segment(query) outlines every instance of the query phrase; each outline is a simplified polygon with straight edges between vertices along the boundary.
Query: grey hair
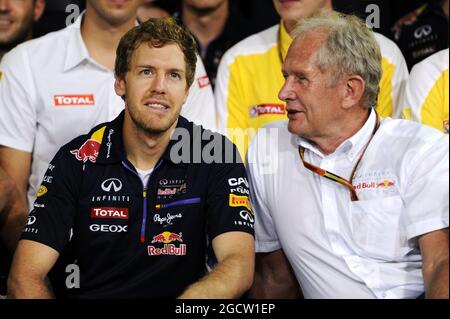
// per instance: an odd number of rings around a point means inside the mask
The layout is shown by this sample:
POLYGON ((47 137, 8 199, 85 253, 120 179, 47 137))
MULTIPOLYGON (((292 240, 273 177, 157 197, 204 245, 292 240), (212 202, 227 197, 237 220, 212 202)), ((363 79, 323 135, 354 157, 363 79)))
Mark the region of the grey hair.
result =
POLYGON ((317 65, 321 72, 325 72, 325 70, 332 70, 334 84, 336 84, 340 77, 345 74, 360 75, 365 82, 365 87, 363 105, 369 109, 376 106, 379 90, 379 84, 382 73, 382 69, 381 62, 382 58, 379 46, 372 31, 356 16, 338 13, 327 10, 323 10, 319 15, 309 18, 300 20, 297 24, 293 32, 293 37, 303 37, 313 31, 322 30, 327 32, 327 38, 317 54, 317 65))

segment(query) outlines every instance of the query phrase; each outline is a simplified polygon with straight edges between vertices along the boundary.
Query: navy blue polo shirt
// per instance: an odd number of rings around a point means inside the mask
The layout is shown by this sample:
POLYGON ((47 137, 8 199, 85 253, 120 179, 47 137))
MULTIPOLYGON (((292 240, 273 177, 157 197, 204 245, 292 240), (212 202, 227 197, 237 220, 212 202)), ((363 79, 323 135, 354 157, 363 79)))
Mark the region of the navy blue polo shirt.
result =
POLYGON ((218 235, 232 231, 240 231, 253 234, 253 215, 249 202, 249 190, 245 170, 235 146, 223 136, 206 130, 181 117, 167 149, 153 170, 147 185, 143 184, 134 167, 126 158, 122 137, 123 113, 111 122, 99 125, 88 134, 75 139, 61 148, 50 164, 40 188, 22 238, 39 242, 61 252, 70 241, 80 272, 80 288, 72 291, 73 297, 90 298, 129 298, 176 297, 206 273, 205 262, 207 244, 218 235))

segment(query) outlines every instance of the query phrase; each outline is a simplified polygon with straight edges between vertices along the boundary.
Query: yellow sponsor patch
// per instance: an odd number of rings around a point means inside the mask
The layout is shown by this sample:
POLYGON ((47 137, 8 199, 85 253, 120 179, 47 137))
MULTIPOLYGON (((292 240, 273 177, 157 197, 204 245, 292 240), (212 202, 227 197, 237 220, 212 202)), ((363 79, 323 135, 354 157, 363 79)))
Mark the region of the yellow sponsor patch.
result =
POLYGON ((37 197, 40 197, 46 194, 48 190, 44 185, 41 185, 39 189, 36 194, 37 197))
POLYGON ((241 207, 239 206, 245 207, 250 211, 251 211, 251 207, 249 199, 247 196, 240 196, 232 194, 230 194, 229 197, 229 206, 232 207, 241 207))

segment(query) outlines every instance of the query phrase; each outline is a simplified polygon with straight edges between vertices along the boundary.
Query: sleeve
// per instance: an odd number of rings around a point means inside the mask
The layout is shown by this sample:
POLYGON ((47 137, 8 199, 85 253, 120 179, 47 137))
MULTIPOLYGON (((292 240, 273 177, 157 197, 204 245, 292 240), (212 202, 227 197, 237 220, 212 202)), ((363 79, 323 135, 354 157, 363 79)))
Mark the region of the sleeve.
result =
POLYGON ((410 77, 406 87, 402 104, 404 118, 412 120, 435 128, 447 134, 444 123, 448 119, 448 112, 446 118, 444 109, 448 109, 448 71, 442 72, 426 61, 429 60, 425 60, 420 63, 415 65, 411 71, 410 77))
POLYGON ((37 113, 35 107, 34 98, 36 91, 32 78, 30 65, 25 51, 22 47, 18 47, 5 55, 0 64, 0 144, 4 146, 13 148, 27 152, 32 152, 34 143, 37 121, 37 113))
POLYGON ((61 252, 69 240, 76 210, 76 202, 78 191, 79 180, 82 175, 81 162, 76 161, 75 157, 71 156, 68 148, 63 147, 55 156, 49 165, 41 185, 36 195, 37 197, 21 238, 39 242, 61 252))
POLYGON ((278 238, 273 219, 270 212, 264 181, 264 169, 261 169, 261 160, 258 156, 258 154, 267 154, 258 152, 259 139, 261 135, 257 135, 250 144, 247 154, 247 169, 249 180, 251 195, 251 203, 254 210, 255 220, 255 238, 256 252, 261 253, 272 252, 282 248, 278 238))
POLYGON ((382 60, 382 77, 380 83, 380 92, 378 98, 377 112, 383 117, 400 118, 402 110, 401 103, 402 96, 409 76, 407 65, 402 53, 395 43, 383 36, 383 40, 388 43, 380 45, 383 57, 382 60))
POLYGON ((213 164, 208 179, 208 189, 207 208, 208 216, 207 229, 208 235, 211 240, 215 237, 223 233, 233 231, 239 231, 254 234, 254 215, 250 204, 249 193, 249 187, 245 168, 235 146, 230 142, 224 138, 225 142, 225 147, 232 150, 233 154, 236 154, 237 159, 227 162, 213 164))
POLYGON ((407 186, 404 198, 406 213, 406 227, 408 240, 432 231, 449 227, 449 138, 448 135, 442 137, 430 147, 423 148, 417 152, 418 156, 411 163, 410 169, 408 170, 409 178, 406 182, 407 186))
POLYGON ((216 81, 215 93, 218 121, 219 132, 226 135, 232 142, 236 144, 242 157, 244 157, 247 144, 246 130, 249 126, 249 117, 242 90, 241 79, 239 75, 241 71, 239 65, 234 56, 233 51, 228 51, 223 57, 218 70, 216 81))
POLYGON ((217 118, 214 97, 211 84, 201 59, 198 55, 197 60, 195 79, 191 86, 187 100, 181 111, 181 115, 198 125, 200 125, 204 128, 213 131, 217 131, 217 124, 216 122, 217 118))

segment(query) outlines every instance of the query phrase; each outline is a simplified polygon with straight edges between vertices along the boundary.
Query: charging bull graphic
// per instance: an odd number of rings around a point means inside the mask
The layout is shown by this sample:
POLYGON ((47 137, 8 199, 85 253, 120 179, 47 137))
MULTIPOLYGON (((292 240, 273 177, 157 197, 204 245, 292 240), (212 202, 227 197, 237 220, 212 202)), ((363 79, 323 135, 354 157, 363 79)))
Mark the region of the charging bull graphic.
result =
POLYGON ((90 138, 85 142, 83 144, 80 148, 70 151, 71 154, 75 155, 76 159, 85 163, 89 160, 93 163, 95 163, 98 156, 106 127, 106 125, 93 133, 90 138))

